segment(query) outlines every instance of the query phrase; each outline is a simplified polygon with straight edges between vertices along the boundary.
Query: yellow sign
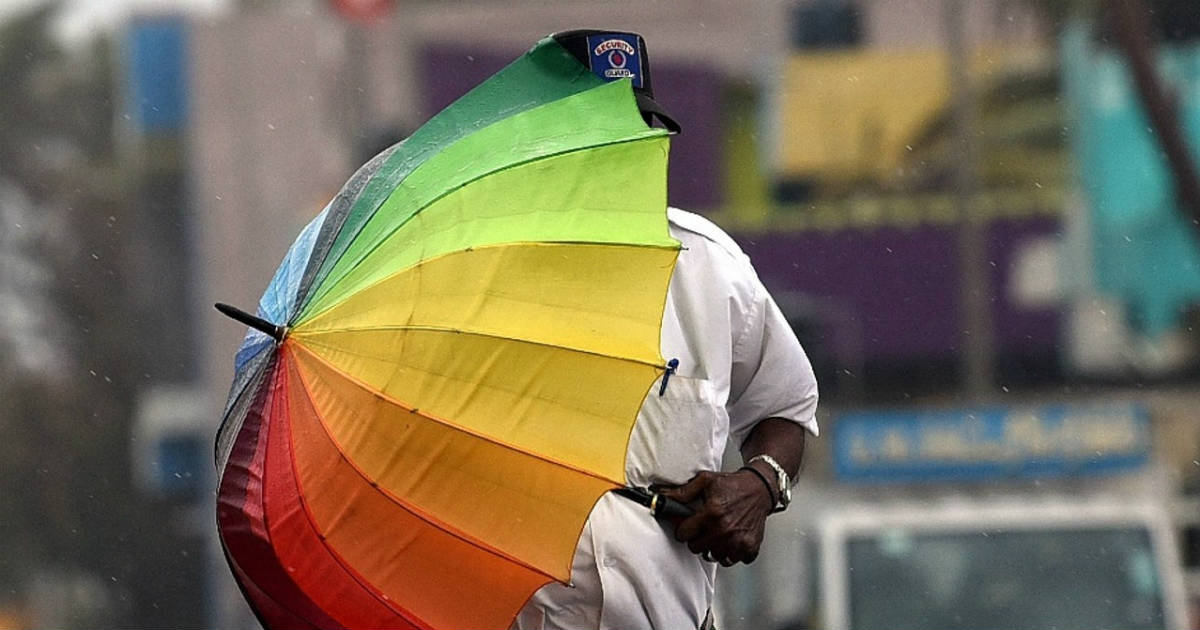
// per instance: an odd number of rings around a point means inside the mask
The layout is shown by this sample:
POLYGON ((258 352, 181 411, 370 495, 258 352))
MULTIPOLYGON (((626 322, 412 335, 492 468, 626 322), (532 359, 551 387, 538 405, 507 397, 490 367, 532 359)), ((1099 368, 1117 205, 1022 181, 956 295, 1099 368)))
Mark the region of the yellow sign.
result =
MULTIPOLYGON (((872 51, 797 53, 787 59, 780 87, 779 170, 788 175, 798 177, 855 179, 859 178, 890 179, 903 164, 906 156, 946 111, 951 97, 947 54, 944 50, 872 51)), ((977 87, 1015 67, 1026 67, 1042 56, 1041 51, 980 51, 971 58, 968 69, 977 87)))

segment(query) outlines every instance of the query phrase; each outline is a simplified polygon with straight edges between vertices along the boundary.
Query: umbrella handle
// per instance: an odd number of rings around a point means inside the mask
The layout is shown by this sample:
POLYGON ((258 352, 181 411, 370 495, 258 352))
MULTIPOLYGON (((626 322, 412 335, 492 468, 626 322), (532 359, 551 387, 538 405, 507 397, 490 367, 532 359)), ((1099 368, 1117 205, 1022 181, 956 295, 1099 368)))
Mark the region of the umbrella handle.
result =
POLYGON ((671 520, 687 518, 694 514, 694 510, 689 506, 644 488, 634 487, 625 487, 612 490, 616 494, 650 508, 651 514, 662 520, 671 520))

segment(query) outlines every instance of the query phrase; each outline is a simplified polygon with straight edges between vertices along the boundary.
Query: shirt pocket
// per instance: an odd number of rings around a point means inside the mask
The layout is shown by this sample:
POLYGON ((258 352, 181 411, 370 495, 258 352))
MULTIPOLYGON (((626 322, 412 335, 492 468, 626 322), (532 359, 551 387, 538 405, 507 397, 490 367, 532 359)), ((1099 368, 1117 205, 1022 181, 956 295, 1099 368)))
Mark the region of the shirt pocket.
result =
POLYGON ((660 396, 661 381, 656 381, 644 400, 631 436, 626 462, 626 476, 632 485, 643 486, 654 484, 678 484, 686 482, 701 470, 718 470, 728 432, 728 417, 723 401, 718 401, 715 388, 709 380, 672 374, 660 396))

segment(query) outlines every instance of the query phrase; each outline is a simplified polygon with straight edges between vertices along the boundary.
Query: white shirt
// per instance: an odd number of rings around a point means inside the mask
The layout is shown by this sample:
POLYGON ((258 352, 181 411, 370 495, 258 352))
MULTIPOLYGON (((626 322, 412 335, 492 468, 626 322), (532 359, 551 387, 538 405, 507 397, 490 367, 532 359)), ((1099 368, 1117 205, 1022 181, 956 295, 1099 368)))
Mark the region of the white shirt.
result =
MULTIPOLYGON (((719 470, 727 439, 739 446, 756 423, 772 416, 796 422, 816 436, 817 385, 809 362, 787 322, 759 280, 748 259, 732 239, 712 223, 697 215, 670 207, 668 214, 671 234, 683 247, 670 283, 661 334, 663 358, 677 358, 680 364, 660 397, 657 383, 644 402, 632 433, 626 460, 626 476, 631 485, 682 484, 701 470, 719 470)), ((716 564, 705 562, 674 539, 672 528, 657 521, 645 507, 610 493, 598 500, 579 539, 572 567, 572 587, 552 583, 539 590, 516 618, 514 629, 555 628, 670 629, 699 627, 713 599, 716 564)))

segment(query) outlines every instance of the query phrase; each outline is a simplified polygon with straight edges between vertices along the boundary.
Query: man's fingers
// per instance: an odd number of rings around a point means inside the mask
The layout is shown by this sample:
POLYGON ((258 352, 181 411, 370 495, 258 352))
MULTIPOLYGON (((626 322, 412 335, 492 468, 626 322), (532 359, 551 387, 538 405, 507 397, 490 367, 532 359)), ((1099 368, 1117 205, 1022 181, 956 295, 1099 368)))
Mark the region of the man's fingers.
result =
MULTIPOLYGON (((691 543, 700 533, 705 528, 707 520, 706 513, 699 512, 685 519, 678 524, 675 531, 675 536, 678 541, 683 542, 689 542, 689 548, 691 548, 691 543)), ((708 548, 706 546, 692 549, 693 553, 699 553, 708 548)))
POLYGON ((714 520, 710 519, 703 523, 707 526, 698 531, 696 535, 687 540, 689 549, 694 553, 701 554, 707 551, 717 561, 726 566, 731 566, 740 562, 748 564, 755 560, 759 551, 759 546, 754 538, 746 534, 732 534, 718 527, 712 527, 714 520))
POLYGON ((703 491, 712 483, 712 474, 708 472, 701 472, 696 475, 686 483, 680 486, 665 488, 661 489, 660 494, 674 500, 684 504, 690 503, 702 496, 703 491))
POLYGON ((749 563, 757 558, 765 513, 769 508, 761 498, 762 490, 757 480, 744 475, 703 471, 681 486, 656 489, 663 496, 695 507, 695 512, 691 516, 675 521, 675 539, 686 544, 689 550, 706 560, 729 566, 742 562, 749 563))

